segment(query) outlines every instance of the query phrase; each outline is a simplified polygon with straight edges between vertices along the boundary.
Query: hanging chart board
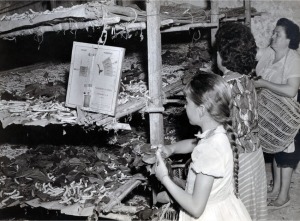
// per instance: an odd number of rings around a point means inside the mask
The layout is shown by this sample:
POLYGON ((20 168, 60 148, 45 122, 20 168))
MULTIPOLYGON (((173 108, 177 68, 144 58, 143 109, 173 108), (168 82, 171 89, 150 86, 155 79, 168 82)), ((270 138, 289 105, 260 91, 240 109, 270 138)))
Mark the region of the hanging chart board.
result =
POLYGON ((125 50, 124 48, 91 44, 86 43, 74 42, 73 45, 71 62, 66 101, 66 106, 75 108, 79 106, 83 110, 110 115, 114 116, 116 110, 118 93, 120 84, 122 64, 124 58, 125 50))

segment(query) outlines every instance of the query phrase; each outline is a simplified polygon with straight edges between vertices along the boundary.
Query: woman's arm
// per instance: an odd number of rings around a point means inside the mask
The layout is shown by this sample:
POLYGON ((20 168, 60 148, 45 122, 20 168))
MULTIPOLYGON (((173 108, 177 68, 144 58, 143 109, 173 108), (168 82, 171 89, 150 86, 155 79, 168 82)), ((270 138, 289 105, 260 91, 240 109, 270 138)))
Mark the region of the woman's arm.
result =
POLYGON ((276 84, 266 80, 260 79, 254 82, 256 88, 264 88, 268 89, 273 92, 279 95, 287 97, 295 97, 295 96, 298 92, 299 87, 300 83, 300 77, 293 77, 288 79, 286 84, 276 84))

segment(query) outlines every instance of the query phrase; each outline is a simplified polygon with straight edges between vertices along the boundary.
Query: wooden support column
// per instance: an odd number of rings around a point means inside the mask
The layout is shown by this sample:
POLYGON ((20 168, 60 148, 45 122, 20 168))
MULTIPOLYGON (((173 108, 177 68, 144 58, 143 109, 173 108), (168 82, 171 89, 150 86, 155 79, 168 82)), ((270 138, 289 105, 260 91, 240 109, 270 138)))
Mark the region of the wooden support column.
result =
POLYGON ((164 139, 163 122, 163 117, 162 113, 163 109, 162 102, 162 69, 161 46, 161 37, 160 28, 161 24, 160 13, 160 1, 156 0, 148 0, 146 4, 147 14, 147 35, 148 57, 148 69, 149 91, 149 95, 151 99, 148 105, 148 109, 150 121, 150 141, 152 145, 163 144, 164 139))
MULTIPOLYGON (((219 27, 219 4, 218 0, 211 0, 211 23, 217 23, 219 27)), ((213 45, 215 41, 215 35, 218 29, 218 27, 216 28, 211 28, 211 45, 213 45)))
POLYGON ((56 0, 50 0, 51 10, 55 9, 57 6, 56 0))
POLYGON ((250 0, 245 0, 244 2, 245 6, 244 4, 245 10, 245 25, 249 27, 250 29, 251 27, 251 4, 250 0))

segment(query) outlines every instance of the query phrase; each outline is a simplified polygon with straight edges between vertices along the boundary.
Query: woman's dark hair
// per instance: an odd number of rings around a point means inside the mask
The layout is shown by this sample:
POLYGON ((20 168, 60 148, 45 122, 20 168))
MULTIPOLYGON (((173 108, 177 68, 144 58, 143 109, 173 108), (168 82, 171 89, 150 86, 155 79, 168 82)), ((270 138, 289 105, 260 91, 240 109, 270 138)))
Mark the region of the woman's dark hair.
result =
POLYGON ((290 39, 289 48, 292 49, 298 49, 300 40, 300 35, 299 26, 290 20, 286 18, 280 18, 277 22, 276 26, 280 26, 284 28, 286 35, 287 38, 290 39))
POLYGON ((242 24, 238 23, 226 23, 219 28, 216 34, 216 40, 215 45, 218 52, 219 52, 222 59, 222 65, 228 69, 232 71, 247 75, 254 75, 253 71, 256 65, 256 58, 257 48, 253 34, 251 32, 250 28, 242 24))

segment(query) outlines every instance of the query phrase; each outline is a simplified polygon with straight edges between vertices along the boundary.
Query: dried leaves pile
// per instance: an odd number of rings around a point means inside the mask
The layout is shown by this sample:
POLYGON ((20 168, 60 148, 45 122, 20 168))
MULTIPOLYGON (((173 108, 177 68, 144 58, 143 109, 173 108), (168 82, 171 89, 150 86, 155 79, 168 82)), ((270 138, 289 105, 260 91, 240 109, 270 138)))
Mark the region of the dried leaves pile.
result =
MULTIPOLYGON (((1 156, 0 175, 0 208, 37 198, 43 202, 52 201, 59 201, 60 204, 69 205, 76 203, 80 203, 86 207, 95 204, 104 205, 110 201, 110 195, 130 179, 132 178, 131 167, 135 154, 133 154, 130 147, 116 148, 104 148, 76 146, 57 146, 41 145, 33 148, 28 148, 26 152, 11 159, 5 156, 1 156)), ((142 176, 136 179, 144 179, 142 176)))

